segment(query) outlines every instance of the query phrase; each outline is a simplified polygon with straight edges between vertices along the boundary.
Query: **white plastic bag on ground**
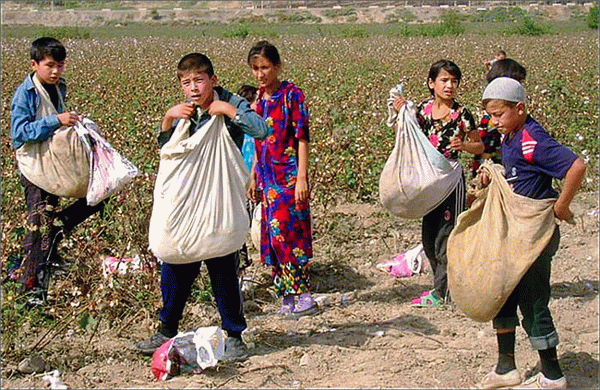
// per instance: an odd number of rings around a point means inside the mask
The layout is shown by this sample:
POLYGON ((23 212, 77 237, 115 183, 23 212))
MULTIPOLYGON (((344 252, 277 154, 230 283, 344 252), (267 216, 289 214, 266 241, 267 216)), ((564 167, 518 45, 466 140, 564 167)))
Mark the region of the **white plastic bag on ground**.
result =
POLYGON ((389 126, 396 125, 396 135, 395 146, 382 171, 379 184, 380 200, 383 206, 393 214, 405 218, 419 218, 424 216, 444 201, 456 187, 462 176, 462 168, 459 162, 451 162, 436 150, 420 128, 415 117, 414 104, 409 101, 402 107, 398 113, 390 106, 394 96, 401 94, 401 85, 391 89, 388 104, 390 109, 389 126))
POLYGON ((226 127, 222 116, 214 116, 190 137, 188 130, 190 123, 187 119, 180 121, 168 143, 161 148, 161 158, 154 191, 154 201, 149 230, 149 240, 150 248, 156 257, 168 263, 188 263, 223 256, 234 252, 240 248, 245 241, 249 228, 249 217, 246 208, 245 188, 249 174, 240 151, 232 140, 226 127))
POLYGON ((525 273, 549 243, 556 225, 553 208, 555 199, 532 199, 514 193, 503 176, 502 165, 486 163, 481 167, 490 173, 491 181, 489 186, 482 190, 470 209, 459 215, 457 222, 449 237, 447 245, 448 269, 448 285, 453 302, 471 319, 482 322, 490 321, 495 317, 525 273))

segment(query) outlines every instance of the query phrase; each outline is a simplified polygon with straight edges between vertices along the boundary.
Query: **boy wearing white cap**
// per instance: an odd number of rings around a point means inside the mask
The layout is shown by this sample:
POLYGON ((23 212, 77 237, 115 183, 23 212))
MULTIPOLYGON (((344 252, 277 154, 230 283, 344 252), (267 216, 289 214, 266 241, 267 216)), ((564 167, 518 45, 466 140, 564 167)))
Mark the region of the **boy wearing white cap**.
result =
MULTIPOLYGON (((492 122, 503 136, 502 145, 502 164, 505 168, 506 178, 515 193, 535 199, 557 198, 554 207, 555 218, 565 220, 572 218, 570 204, 582 181, 586 168, 584 162, 575 154, 552 138, 526 111, 525 90, 519 82, 511 78, 501 77, 492 81, 485 90, 482 98, 484 107, 491 117, 492 122), (552 178, 565 179, 561 194, 552 188, 552 178)), ((517 305, 523 316, 522 325, 528 335, 532 346, 540 354, 541 372, 523 382, 521 388, 566 388, 567 382, 559 366, 556 349, 559 340, 549 309, 551 260, 558 248, 560 237, 558 226, 547 227, 554 230, 552 239, 521 280, 503 307, 493 321, 493 326, 496 330, 498 345, 498 362, 495 370, 484 376, 481 388, 497 388, 521 385, 521 379, 515 363, 515 330, 518 323, 517 305)), ((486 185, 489 181, 487 177, 481 176, 482 184, 486 185)))

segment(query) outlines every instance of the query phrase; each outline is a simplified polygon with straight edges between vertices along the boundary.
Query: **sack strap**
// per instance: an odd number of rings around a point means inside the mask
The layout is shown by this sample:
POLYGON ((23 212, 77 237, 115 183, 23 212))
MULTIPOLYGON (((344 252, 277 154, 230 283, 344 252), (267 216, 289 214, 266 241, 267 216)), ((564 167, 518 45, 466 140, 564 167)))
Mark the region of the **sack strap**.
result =
MULTIPOLYGON (((40 81, 35 74, 32 74, 31 77, 37 92, 40 97, 41 106, 40 107, 41 109, 37 111, 37 119, 50 115, 57 115, 58 111, 52 102, 50 97, 48 93, 40 81)), ((66 107, 65 101, 59 88, 55 85, 59 98, 59 102, 62 107, 66 107)))

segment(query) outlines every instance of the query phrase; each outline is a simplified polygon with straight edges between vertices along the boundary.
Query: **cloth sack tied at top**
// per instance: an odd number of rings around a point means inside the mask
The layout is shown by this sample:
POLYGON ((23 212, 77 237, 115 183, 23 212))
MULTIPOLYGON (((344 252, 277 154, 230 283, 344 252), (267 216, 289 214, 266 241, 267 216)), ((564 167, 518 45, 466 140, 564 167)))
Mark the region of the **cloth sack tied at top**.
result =
POLYGON ((459 215, 457 222, 449 237, 447 245, 448 269, 448 286, 454 303, 470 318, 476 321, 485 322, 492 320, 500 310, 520 280, 550 241, 556 225, 553 208, 556 199, 533 199, 514 193, 505 179, 502 165, 486 162, 482 167, 489 175, 491 179, 489 186, 481 190, 470 209, 459 215))
POLYGON ((388 103, 389 115, 387 125, 396 127, 396 134, 395 145, 381 173, 379 184, 380 200, 383 206, 391 213, 404 218, 421 218, 443 202, 456 187, 462 177, 462 168, 459 162, 450 162, 432 145, 419 126, 416 119, 414 104, 409 101, 401 107, 400 111, 396 112, 392 104, 395 97, 402 94, 402 85, 391 88, 388 103))
POLYGON ((154 192, 154 201, 150 223, 149 234, 150 248, 156 257, 168 263, 188 263, 223 256, 234 252, 240 248, 245 241, 249 228, 249 218, 246 208, 245 188, 249 174, 240 151, 229 134, 222 116, 214 116, 189 138, 190 120, 180 120, 170 140, 160 150, 160 162, 154 192))

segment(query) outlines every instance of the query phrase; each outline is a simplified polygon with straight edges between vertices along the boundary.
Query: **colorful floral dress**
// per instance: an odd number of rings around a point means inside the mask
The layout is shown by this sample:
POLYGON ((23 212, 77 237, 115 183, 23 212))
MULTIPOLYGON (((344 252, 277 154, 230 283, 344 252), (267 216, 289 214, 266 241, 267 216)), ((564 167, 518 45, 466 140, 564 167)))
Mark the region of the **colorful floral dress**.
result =
POLYGON ((450 111, 448 121, 438 120, 433 119, 432 114, 434 99, 433 98, 418 104, 416 117, 421 128, 428 137, 434 147, 449 160, 457 160, 459 156, 459 151, 452 149, 450 141, 453 137, 460 137, 464 141, 470 131, 475 130, 475 120, 469 110, 455 101, 450 111))
POLYGON ((272 133, 263 140, 255 140, 257 162, 256 168, 257 187, 262 193, 261 244, 261 262, 272 267, 276 295, 298 294, 310 291, 309 272, 309 259, 313 256, 310 208, 309 203, 299 204, 295 203, 295 188, 298 169, 298 146, 300 138, 309 142, 309 118, 303 91, 292 83, 283 81, 279 88, 267 99, 263 98, 264 88, 259 91, 256 112, 264 118, 272 129, 272 133))

